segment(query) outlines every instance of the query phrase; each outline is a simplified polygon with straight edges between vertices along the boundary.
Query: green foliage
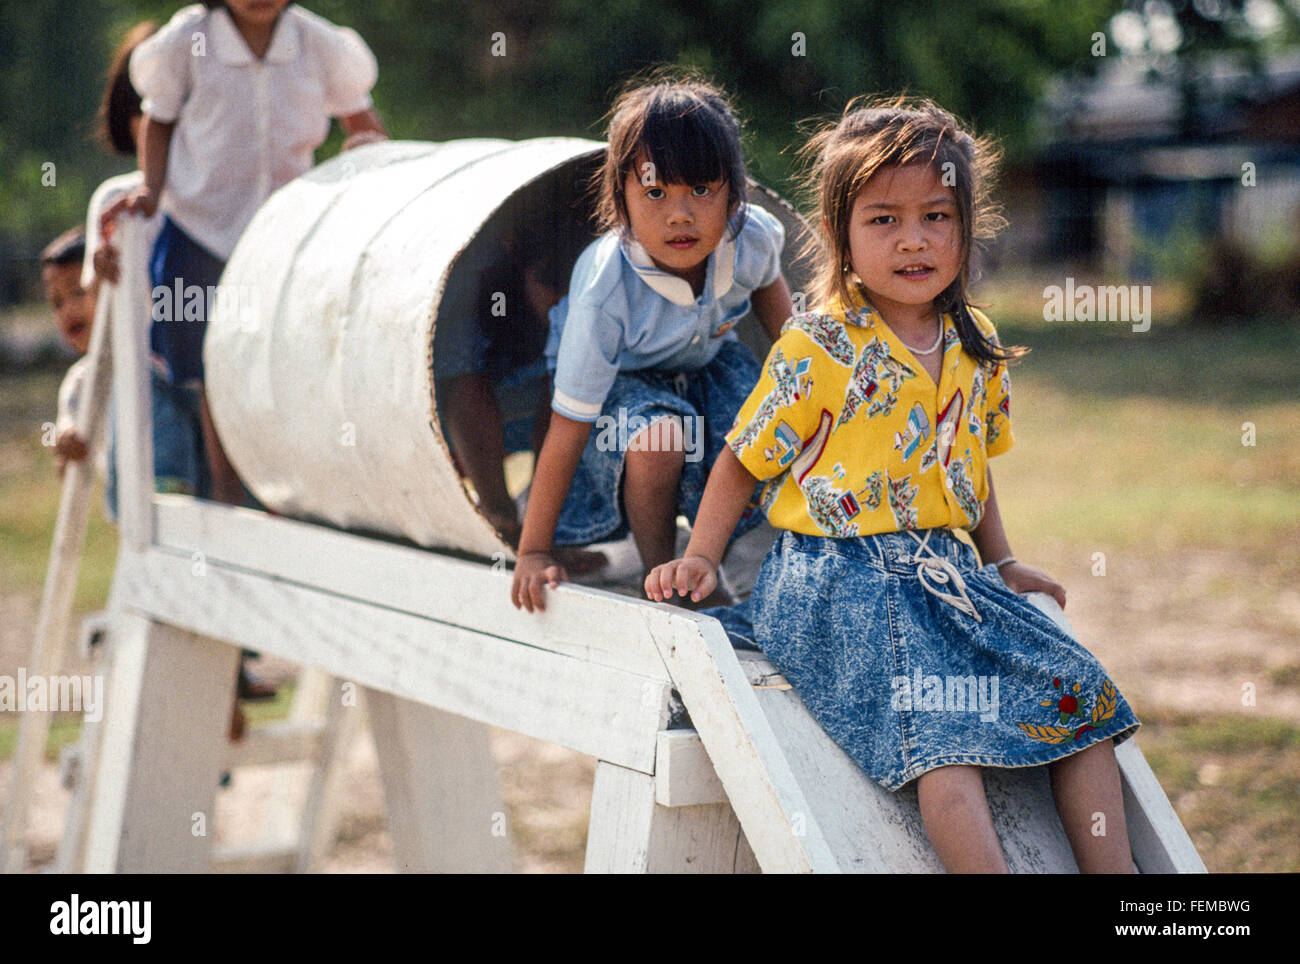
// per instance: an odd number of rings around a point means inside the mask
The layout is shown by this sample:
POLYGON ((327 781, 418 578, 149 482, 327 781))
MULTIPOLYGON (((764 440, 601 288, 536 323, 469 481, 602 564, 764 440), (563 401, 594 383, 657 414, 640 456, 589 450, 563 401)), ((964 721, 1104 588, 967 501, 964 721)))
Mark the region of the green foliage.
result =
MULTIPOLYGON (((449 0, 308 0, 307 9, 357 30, 374 50, 381 66, 375 101, 395 138, 440 140, 468 136, 524 137, 551 134, 599 137, 602 118, 617 87, 635 72, 662 62, 701 66, 732 92, 748 125, 753 174, 778 189, 788 188, 800 120, 837 112, 852 95, 902 91, 932 97, 981 129, 1000 137, 1013 158, 1031 148, 1030 112, 1049 77, 1095 70, 1093 38, 1124 5, 1120 0, 969 0, 956 4, 943 0, 772 0, 757 5, 747 0, 490 0, 470 4, 449 0), (492 49, 495 39, 504 39, 504 57, 492 49)), ((4 266, 29 262, 47 238, 78 219, 94 184, 125 165, 99 151, 89 139, 110 52, 127 27, 142 19, 166 20, 183 4, 174 0, 32 0, 0 7, 0 102, 7 116, 0 149, 0 239, 4 266), (31 177, 47 159, 59 162, 60 187, 41 191, 31 177)), ((34 291, 22 292, 0 282, 0 303, 34 291)), ((320 156, 338 149, 335 135, 320 156)))

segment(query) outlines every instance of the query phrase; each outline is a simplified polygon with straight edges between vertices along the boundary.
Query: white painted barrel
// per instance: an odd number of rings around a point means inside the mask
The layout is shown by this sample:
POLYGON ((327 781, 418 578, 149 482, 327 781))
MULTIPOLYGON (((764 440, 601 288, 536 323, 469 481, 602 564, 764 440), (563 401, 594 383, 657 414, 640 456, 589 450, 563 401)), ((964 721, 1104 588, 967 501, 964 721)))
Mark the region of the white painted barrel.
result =
MULTIPOLYGON (((441 143, 387 142, 355 149, 320 166, 271 195, 245 231, 225 270, 204 350, 208 398, 218 433, 244 483, 266 507, 288 516, 488 557, 508 549, 467 495, 443 437, 434 402, 433 354, 440 303, 451 285, 477 283, 463 251, 511 199, 537 197, 585 211, 584 182, 605 149, 600 142, 571 138, 544 138, 521 141, 475 139, 441 143)), ((787 251, 795 251, 803 225, 791 208, 770 192, 751 185, 751 200, 778 215, 787 226, 787 251)))

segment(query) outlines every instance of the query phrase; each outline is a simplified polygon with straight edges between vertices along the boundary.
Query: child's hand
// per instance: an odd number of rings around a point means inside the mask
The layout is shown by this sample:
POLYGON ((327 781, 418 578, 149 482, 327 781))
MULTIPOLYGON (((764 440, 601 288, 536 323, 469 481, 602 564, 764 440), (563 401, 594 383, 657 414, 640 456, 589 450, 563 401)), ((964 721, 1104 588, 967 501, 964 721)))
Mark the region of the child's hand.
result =
POLYGON ((1009 589, 1019 594, 1034 591, 1044 592, 1052 596, 1064 610, 1066 603, 1066 593, 1063 587, 1040 569, 1017 562, 1010 562, 999 569, 1000 576, 1009 589))
POLYGON ((62 456, 65 460, 78 461, 85 459, 89 451, 86 442, 76 434, 75 429, 67 428, 57 436, 55 447, 56 454, 62 456))
POLYGON ((112 284, 117 284, 119 276, 117 249, 105 241, 95 252, 93 258, 93 265, 97 277, 112 284))
POLYGON ((106 241, 112 238, 116 220, 121 213, 137 212, 151 218, 156 212, 159 198, 148 187, 142 186, 113 202, 101 215, 100 222, 101 236, 106 241))
POLYGON ((80 461, 86 458, 88 454, 88 448, 84 440, 79 437, 72 428, 63 430, 56 439, 55 450, 55 460, 57 472, 61 478, 64 474, 69 461, 80 461))
POLYGON ((548 552, 530 552, 520 555, 516 563, 511 591, 511 599, 516 609, 523 607, 529 612, 544 611, 544 586, 556 588, 560 582, 569 580, 565 570, 548 552))
POLYGON ((690 597, 695 603, 707 597, 718 585, 716 568, 710 560, 698 555, 691 555, 657 566, 645 579, 645 590, 647 597, 655 601, 671 599, 675 591, 682 597, 690 597))

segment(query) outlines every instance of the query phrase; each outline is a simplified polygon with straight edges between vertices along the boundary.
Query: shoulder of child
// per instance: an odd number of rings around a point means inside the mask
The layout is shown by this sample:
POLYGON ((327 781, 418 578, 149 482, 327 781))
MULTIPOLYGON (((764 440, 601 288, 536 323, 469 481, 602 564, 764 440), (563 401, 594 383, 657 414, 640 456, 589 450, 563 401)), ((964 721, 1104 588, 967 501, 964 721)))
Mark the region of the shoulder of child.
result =
POLYGON ((784 226, 776 216, 763 208, 751 203, 746 205, 745 218, 738 238, 742 245, 760 245, 766 248, 775 247, 778 251, 784 246, 785 234, 784 226))
POLYGON ((142 98, 141 110, 166 124, 175 121, 187 94, 190 63, 195 35, 201 33, 210 11, 201 4, 194 4, 177 11, 168 23, 142 42, 132 51, 129 61, 130 82, 142 98))
POLYGON ((974 307, 968 306, 969 313, 984 336, 997 343, 997 336, 995 327, 989 318, 980 310, 974 307))
POLYGON ((210 13, 209 9, 199 2, 181 8, 172 16, 170 20, 149 37, 144 40, 136 47, 136 51, 156 49, 173 42, 178 43, 183 42, 187 45, 192 42, 191 31, 202 23, 210 13))
POLYGON ((357 43, 368 52, 369 48, 361 37, 354 29, 336 24, 325 18, 296 4, 291 4, 285 12, 293 16, 305 32, 307 36, 333 46, 347 45, 357 43))
POLYGON ((588 245, 576 260, 571 276, 571 284, 569 294, 571 301, 580 301, 595 307, 604 307, 616 293, 620 291, 624 282, 623 273, 624 257, 618 232, 609 232, 588 245))
POLYGON ((843 325, 839 320, 828 314, 820 312, 811 311, 793 314, 784 323, 781 330, 781 334, 783 341, 788 335, 792 341, 808 339, 816 342, 818 335, 824 331, 827 325, 843 325))

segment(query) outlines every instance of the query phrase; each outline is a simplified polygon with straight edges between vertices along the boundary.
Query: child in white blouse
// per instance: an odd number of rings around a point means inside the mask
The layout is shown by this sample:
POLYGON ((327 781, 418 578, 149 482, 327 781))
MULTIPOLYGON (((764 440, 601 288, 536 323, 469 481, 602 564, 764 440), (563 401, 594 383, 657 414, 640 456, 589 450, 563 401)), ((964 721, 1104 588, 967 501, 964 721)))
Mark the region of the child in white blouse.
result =
MULTIPOLYGON (((268 194, 312 167, 314 151, 328 135, 330 116, 337 117, 348 138, 344 149, 387 136, 368 96, 378 74, 374 56, 355 31, 339 27, 284 0, 209 0, 184 8, 131 55, 130 79, 143 98, 145 120, 140 155, 144 184, 104 212, 107 223, 124 210, 165 216, 150 262, 150 282, 156 292, 167 291, 170 297, 155 300, 150 347, 166 361, 173 384, 202 386, 202 347, 209 305, 195 319, 187 296, 185 317, 170 292, 214 289, 240 235, 268 194)), ((203 395, 201 413, 214 500, 231 503, 243 502, 243 489, 217 437, 203 395)))

